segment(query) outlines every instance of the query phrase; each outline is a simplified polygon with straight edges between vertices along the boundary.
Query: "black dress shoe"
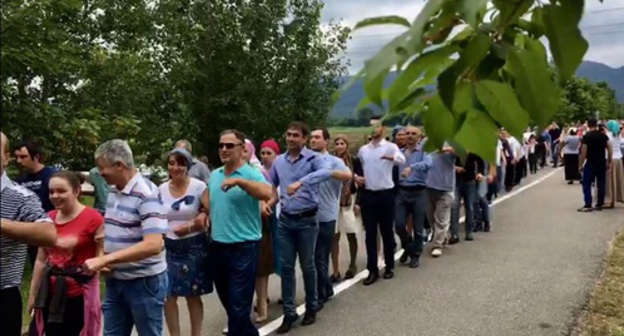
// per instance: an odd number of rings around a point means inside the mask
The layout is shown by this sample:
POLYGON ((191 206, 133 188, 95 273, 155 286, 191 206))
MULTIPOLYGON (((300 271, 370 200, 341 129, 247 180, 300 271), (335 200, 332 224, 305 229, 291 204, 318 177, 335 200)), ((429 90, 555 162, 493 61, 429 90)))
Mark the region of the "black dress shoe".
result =
POLYGON ((386 279, 392 279, 394 276, 394 270, 392 269, 386 269, 383 274, 383 278, 386 279))
POLYGON ((409 255, 407 250, 404 250, 402 254, 399 259, 399 261, 401 264, 405 264, 408 261, 409 255))
POLYGON ((483 231, 486 232, 490 232, 491 228, 490 222, 485 222, 484 225, 483 231))
POLYGON ((316 312, 307 312, 306 310, 306 312, 303 319, 301 324, 302 326, 306 326, 314 324, 316 320, 316 312))
POLYGON ((459 237, 455 235, 451 236, 448 240, 448 244, 450 245, 453 245, 459 243, 459 237))
POLYGON ((373 284, 378 281, 379 277, 379 273, 377 272, 369 272, 369 273, 368 277, 364 280, 363 285, 365 286, 369 286, 373 284))
POLYGON ((282 323, 275 333, 279 334, 283 334, 287 333, 292 329, 292 325, 298 320, 299 316, 295 315, 296 316, 290 316, 292 317, 285 316, 282 323))
POLYGON ((419 266, 419 257, 417 256, 415 256, 411 258, 409 265, 410 268, 418 268, 419 266))
POLYGON ((483 230, 483 224, 482 222, 478 222, 474 224, 473 232, 479 232, 483 230))

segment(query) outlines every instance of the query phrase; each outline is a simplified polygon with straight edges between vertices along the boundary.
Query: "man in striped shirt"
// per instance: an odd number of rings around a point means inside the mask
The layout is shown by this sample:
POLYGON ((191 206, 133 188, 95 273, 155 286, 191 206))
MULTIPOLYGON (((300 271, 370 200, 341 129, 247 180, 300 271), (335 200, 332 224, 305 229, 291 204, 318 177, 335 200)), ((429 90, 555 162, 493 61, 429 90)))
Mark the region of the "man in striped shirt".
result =
POLYGON ((1 191, 0 199, 1 203, 0 244, 0 323, 4 335, 11 336, 21 336, 22 318, 22 302, 20 290, 26 256, 27 244, 48 247, 54 246, 56 242, 56 229, 47 215, 43 210, 38 196, 29 190, 14 183, 7 176, 5 170, 9 160, 8 140, 4 134, 0 132, 0 159, 1 191))
POLYGON ((111 187, 106 206, 104 247, 105 255, 87 260, 84 265, 91 271, 105 271, 110 273, 106 281, 106 291, 102 306, 104 318, 104 336, 126 336, 131 334, 132 328, 136 326, 138 334, 144 336, 161 336, 163 331, 163 309, 168 289, 163 236, 167 230, 166 212, 162 204, 158 187, 137 171, 131 149, 126 141, 115 139, 102 144, 95 152, 95 158, 100 174, 111 187))

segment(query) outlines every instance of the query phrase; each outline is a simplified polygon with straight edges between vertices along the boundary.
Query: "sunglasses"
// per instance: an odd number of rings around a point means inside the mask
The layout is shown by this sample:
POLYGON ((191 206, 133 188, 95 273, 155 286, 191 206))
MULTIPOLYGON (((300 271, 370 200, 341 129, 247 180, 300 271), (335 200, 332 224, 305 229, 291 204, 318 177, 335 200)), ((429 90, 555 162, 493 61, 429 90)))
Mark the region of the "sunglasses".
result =
POLYGON ((219 149, 224 149, 222 148, 228 149, 232 149, 237 146, 242 145, 241 143, 219 143, 218 146, 219 149))

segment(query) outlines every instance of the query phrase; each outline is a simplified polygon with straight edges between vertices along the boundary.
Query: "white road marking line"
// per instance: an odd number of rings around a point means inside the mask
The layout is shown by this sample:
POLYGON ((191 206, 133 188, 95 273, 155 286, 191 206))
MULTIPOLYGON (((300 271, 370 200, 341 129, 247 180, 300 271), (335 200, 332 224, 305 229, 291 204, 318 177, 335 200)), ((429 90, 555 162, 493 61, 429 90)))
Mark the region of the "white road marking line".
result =
MULTIPOLYGON (((539 184, 557 173, 562 168, 557 168, 544 176, 503 196, 499 197, 492 202, 491 206, 494 206, 503 202, 539 184)), ((365 279, 368 275, 368 270, 363 270, 357 274, 354 278, 343 281, 334 287, 334 297, 365 279)), ((283 315, 278 318, 265 325, 259 329, 259 336, 265 336, 270 334, 277 330, 283 321, 283 315)), ((296 308, 297 315, 303 315, 305 312, 305 304, 302 304, 296 308)), ((401 249, 395 253, 395 260, 398 260, 402 254, 403 250, 401 249)), ((380 269, 386 265, 381 261, 379 264, 380 269)), ((460 223, 465 221, 465 217, 460 217, 460 223)))

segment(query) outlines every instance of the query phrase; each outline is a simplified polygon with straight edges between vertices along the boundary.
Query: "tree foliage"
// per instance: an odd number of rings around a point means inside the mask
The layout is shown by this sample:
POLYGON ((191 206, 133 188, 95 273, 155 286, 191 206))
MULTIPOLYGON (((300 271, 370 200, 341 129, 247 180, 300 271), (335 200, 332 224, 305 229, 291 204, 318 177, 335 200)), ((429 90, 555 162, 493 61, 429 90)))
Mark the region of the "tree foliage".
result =
POLYGON ((428 0, 412 22, 396 16, 372 18, 360 22, 355 28, 366 27, 372 24, 398 24, 407 27, 406 31, 392 40, 367 62, 362 70, 353 80, 363 79, 368 100, 382 107, 382 101, 389 98, 389 115, 405 113, 412 115, 421 114, 428 137, 427 145, 431 150, 449 142, 461 152, 471 151, 491 160, 495 154, 496 132, 499 125, 519 136, 531 121, 541 127, 549 123, 561 107, 561 85, 567 83, 581 62, 589 46, 580 31, 579 26, 584 7, 585 0, 428 0), (556 76, 552 76, 546 50, 540 39, 547 38, 556 69, 556 76), (388 89, 382 89, 386 76, 393 68, 399 72, 396 82, 388 89), (437 90, 430 92, 424 87, 436 82, 437 90))
POLYGON ((336 23, 320 28, 321 1, 315 0, 169 0, 156 2, 143 0, 34 0, 2 1, 2 126, 12 139, 37 138, 46 144, 52 160, 73 169, 84 169, 93 165, 92 154, 98 143, 111 138, 128 138, 139 160, 152 162, 162 156, 177 138, 185 138, 197 143, 200 151, 213 153, 219 132, 226 128, 238 128, 260 140, 267 137, 278 137, 289 121, 297 119, 312 124, 322 123, 328 115, 331 94, 337 89, 339 77, 346 72, 345 61, 337 56, 345 49, 349 30, 336 23))
POLYGON ((597 111, 600 117, 604 119, 620 118, 619 105, 616 99, 615 92, 606 82, 602 82, 594 83, 585 78, 572 77, 563 87, 561 91, 561 98, 562 102, 556 114, 554 119, 561 123, 569 123, 583 121, 596 116, 597 111))

